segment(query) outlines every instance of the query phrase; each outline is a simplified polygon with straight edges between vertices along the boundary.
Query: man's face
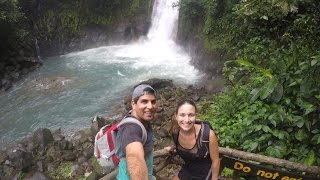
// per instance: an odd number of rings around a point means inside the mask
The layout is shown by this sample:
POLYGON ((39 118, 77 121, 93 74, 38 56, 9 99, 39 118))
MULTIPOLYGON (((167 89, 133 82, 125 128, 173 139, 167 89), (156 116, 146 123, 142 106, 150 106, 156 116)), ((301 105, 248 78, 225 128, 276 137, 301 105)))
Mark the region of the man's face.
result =
POLYGON ((136 118, 140 120, 149 121, 153 120, 157 107, 156 103, 156 99, 154 95, 146 94, 145 94, 138 99, 138 100, 136 104, 133 100, 131 103, 133 111, 132 110, 132 115, 136 117, 136 118))

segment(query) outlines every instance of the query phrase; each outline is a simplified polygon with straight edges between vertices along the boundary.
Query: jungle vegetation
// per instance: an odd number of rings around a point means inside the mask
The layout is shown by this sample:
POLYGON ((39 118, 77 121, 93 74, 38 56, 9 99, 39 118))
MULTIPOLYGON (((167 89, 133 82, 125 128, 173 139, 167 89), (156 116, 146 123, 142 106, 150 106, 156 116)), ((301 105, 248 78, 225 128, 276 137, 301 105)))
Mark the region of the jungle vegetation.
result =
POLYGON ((265 155, 311 165, 320 166, 320 19, 319 1, 315 0, 203 0, 194 1, 181 0, 180 5, 180 14, 182 26, 182 37, 187 37, 190 32, 194 33, 197 40, 201 41, 206 52, 219 52, 224 58, 223 76, 228 86, 225 91, 201 102, 201 118, 209 120, 213 126, 219 137, 221 146, 265 155))

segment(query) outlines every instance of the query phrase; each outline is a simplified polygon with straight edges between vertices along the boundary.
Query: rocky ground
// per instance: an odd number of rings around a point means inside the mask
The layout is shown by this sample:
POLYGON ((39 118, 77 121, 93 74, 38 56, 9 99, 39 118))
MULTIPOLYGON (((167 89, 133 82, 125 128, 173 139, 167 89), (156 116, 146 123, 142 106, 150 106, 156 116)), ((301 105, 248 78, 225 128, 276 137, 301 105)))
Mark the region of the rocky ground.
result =
MULTIPOLYGON (((79 131, 70 139, 65 138, 60 130, 52 132, 48 129, 39 129, 30 137, 28 137, 3 151, 0 152, 0 179, 83 179, 99 179, 104 175, 103 170, 98 164, 93 154, 94 137, 98 130, 105 124, 119 119, 130 107, 131 96, 129 95, 124 98, 124 103, 116 107, 113 114, 108 114, 103 117, 96 117, 97 121, 90 127, 79 131)), ((187 98, 198 101, 203 97, 207 95, 204 88, 197 88, 192 86, 186 87, 179 87, 174 85, 171 80, 150 79, 146 82, 152 86, 158 91, 157 102, 158 108, 155 119, 153 122, 153 126, 155 137, 154 149, 158 150, 164 147, 173 144, 167 130, 170 124, 171 119, 174 113, 176 104, 180 99, 187 98)), ((159 179, 168 179, 179 169, 178 164, 170 164, 160 171, 154 174, 159 179)), ((156 158, 154 162, 156 168, 166 158, 156 158)))

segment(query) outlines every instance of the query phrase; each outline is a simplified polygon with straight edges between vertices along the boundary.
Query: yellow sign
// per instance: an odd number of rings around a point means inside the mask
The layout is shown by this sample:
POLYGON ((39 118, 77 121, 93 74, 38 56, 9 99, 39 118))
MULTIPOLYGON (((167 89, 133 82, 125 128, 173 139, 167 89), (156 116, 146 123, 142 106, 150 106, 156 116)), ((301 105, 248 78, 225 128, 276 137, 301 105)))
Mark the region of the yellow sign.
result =
POLYGON ((249 175, 263 178, 267 179, 278 180, 316 180, 319 179, 315 177, 307 176, 300 174, 291 172, 283 171, 271 168, 262 166, 262 165, 252 163, 241 160, 226 156, 223 156, 222 160, 221 161, 221 170, 222 168, 227 167, 249 175))

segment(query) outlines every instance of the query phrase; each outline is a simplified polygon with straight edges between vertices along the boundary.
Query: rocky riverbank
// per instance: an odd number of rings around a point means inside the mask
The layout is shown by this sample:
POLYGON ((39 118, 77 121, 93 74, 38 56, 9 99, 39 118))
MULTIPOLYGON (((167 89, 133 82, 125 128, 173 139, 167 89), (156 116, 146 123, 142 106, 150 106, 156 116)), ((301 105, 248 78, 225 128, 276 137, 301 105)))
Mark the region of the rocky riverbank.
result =
MULTIPOLYGON (((103 170, 98 164, 93 154, 94 137, 97 132, 104 124, 116 121, 130 108, 130 102, 131 98, 128 94, 123 101, 125 103, 118 105, 114 114, 107 114, 102 117, 95 117, 90 120, 92 123, 94 118, 96 119, 91 126, 78 131, 70 139, 66 138, 60 130, 52 131, 45 128, 36 130, 33 135, 25 138, 21 141, 3 151, 0 152, 0 179, 81 179, 86 177, 86 179, 97 179, 103 176, 103 170)), ((185 87, 175 86, 171 80, 150 79, 146 82, 154 87, 158 93, 158 97, 157 101, 158 109, 153 122, 153 126, 155 138, 154 149, 158 150, 172 143, 167 130, 170 124, 171 118, 174 114, 176 102, 184 98, 189 98, 198 101, 203 97, 207 95, 205 88, 199 88, 191 86, 185 87)), ((168 179, 177 169, 176 165, 171 165, 154 175, 159 179, 168 179)), ((156 167, 163 159, 159 158, 154 161, 156 167)))

